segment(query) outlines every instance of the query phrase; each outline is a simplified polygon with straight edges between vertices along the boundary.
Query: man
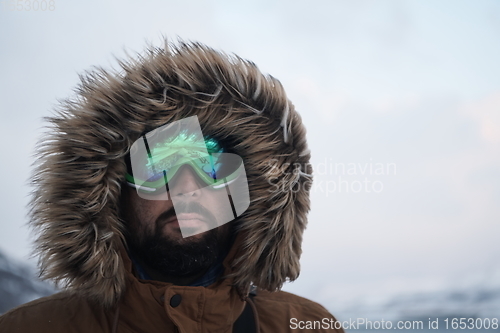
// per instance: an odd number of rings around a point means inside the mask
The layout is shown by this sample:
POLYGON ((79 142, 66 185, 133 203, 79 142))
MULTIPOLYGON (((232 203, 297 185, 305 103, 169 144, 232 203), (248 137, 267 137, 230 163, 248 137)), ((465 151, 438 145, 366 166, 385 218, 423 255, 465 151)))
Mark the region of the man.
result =
POLYGON ((64 103, 56 116, 49 118, 54 128, 41 143, 39 162, 33 178, 35 189, 31 206, 31 222, 39 234, 37 240, 42 276, 63 284, 66 291, 21 306, 0 317, 0 332, 252 332, 335 331, 333 317, 319 304, 279 290, 285 281, 298 278, 302 236, 306 223, 312 173, 303 125, 279 82, 272 77, 262 75, 253 63, 215 51, 202 44, 183 44, 152 50, 135 60, 121 63, 121 73, 93 72, 83 78, 77 97, 64 103))

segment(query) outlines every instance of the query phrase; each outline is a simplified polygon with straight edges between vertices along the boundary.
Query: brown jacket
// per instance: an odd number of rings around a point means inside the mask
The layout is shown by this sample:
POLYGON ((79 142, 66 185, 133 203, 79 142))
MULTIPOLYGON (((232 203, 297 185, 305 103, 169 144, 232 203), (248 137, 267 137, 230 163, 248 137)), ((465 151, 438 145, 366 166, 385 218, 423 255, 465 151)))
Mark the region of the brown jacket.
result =
POLYGON ((30 303, 4 315, 0 320, 0 332, 88 332, 111 331, 116 322, 117 332, 168 332, 177 327, 180 332, 231 332, 231 326, 244 308, 245 291, 252 284, 259 289, 255 302, 262 332, 280 332, 289 330, 291 318, 304 322, 323 319, 331 315, 320 306, 302 298, 278 291, 286 281, 294 281, 299 275, 302 237, 307 221, 312 173, 304 126, 292 103, 288 99, 280 82, 271 76, 265 75, 251 62, 213 50, 203 45, 181 43, 177 46, 150 49, 143 55, 120 62, 121 70, 113 73, 98 69, 83 76, 75 98, 63 102, 54 116, 49 118, 52 128, 40 141, 35 171, 32 176, 34 189, 31 202, 30 223, 38 234, 36 241, 42 276, 60 283, 66 288, 64 293, 30 303), (120 214, 120 198, 126 172, 125 157, 132 145, 141 135, 161 125, 193 115, 197 116, 204 134, 213 136, 243 159, 250 196, 250 207, 233 221, 237 235, 230 257, 226 258, 226 279, 209 287, 182 287, 149 281, 139 281, 133 275, 129 259, 123 252, 125 224, 120 214), (183 298, 177 307, 170 306, 170 299, 176 293, 183 298))
MULTIPOLYGON (((127 286, 126 291, 118 303, 110 308, 105 308, 88 299, 67 292, 63 292, 28 303, 12 310, 0 317, 0 332, 5 333, 15 332, 66 333, 78 332, 85 333, 162 333, 169 332, 192 333, 200 332, 213 333, 233 333, 233 324, 243 311, 245 303, 237 289, 231 286, 230 279, 223 279, 208 287, 188 287, 153 281, 138 280, 134 274, 130 260, 125 254, 125 265, 127 269, 127 286)), ((271 292, 258 290, 257 295, 247 302, 255 304, 257 326, 260 333, 301 332, 344 332, 334 329, 335 318, 319 304, 298 296, 283 291, 271 292), (309 325, 317 325, 315 329, 304 329, 309 325)))

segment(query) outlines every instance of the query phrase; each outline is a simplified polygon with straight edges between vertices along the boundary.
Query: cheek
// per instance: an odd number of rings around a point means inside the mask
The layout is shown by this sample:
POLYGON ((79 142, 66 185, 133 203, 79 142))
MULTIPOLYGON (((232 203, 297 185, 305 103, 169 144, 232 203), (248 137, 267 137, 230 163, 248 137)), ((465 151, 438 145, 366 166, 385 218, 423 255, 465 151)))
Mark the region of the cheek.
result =
POLYGON ((137 227, 143 230, 154 230, 155 226, 155 222, 158 216, 163 212, 161 203, 159 205, 157 201, 146 200, 140 199, 139 201, 135 202, 134 207, 137 227))
POLYGON ((224 224, 233 220, 234 218, 233 212, 226 191, 218 191, 216 192, 212 192, 211 195, 207 196, 202 205, 210 211, 216 218, 219 223, 224 224))
POLYGON ((127 223, 129 231, 133 234, 138 235, 143 235, 146 230, 154 231, 156 218, 162 213, 162 206, 159 201, 146 200, 139 197, 135 191, 129 191, 127 196, 124 201, 124 205, 123 210, 124 214, 124 218, 127 223))

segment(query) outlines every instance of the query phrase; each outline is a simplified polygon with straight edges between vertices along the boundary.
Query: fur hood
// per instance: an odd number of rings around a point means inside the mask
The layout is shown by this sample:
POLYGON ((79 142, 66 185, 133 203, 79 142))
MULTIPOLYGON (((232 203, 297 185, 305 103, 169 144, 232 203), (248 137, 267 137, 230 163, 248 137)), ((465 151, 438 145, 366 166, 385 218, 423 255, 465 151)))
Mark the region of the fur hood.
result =
POLYGON ((160 48, 150 47, 144 55, 120 62, 120 71, 113 72, 97 69, 82 76, 74 99, 63 101, 54 116, 49 118, 50 130, 39 142, 33 181, 34 190, 30 208, 31 223, 37 235, 37 249, 40 259, 41 276, 63 284, 66 288, 108 306, 114 304, 124 292, 126 274, 120 250, 124 237, 124 225, 119 213, 121 188, 126 170, 124 159, 132 144, 142 133, 172 121, 197 114, 203 133, 217 136, 230 145, 243 159, 249 183, 250 208, 237 219, 238 240, 231 265, 232 277, 235 285, 242 289, 252 283, 261 288, 272 291, 279 289, 286 280, 294 280, 299 276, 302 234, 306 225, 312 172, 302 122, 277 79, 262 74, 254 64, 235 56, 229 56, 200 44, 181 43, 160 48))

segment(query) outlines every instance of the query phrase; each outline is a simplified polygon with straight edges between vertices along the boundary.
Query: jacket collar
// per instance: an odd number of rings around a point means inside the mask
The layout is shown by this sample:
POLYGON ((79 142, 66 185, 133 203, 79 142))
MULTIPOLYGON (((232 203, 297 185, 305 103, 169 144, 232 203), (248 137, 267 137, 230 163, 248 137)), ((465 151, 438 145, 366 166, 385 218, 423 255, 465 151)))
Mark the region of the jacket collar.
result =
POLYGON ((230 329, 243 310, 245 303, 240 291, 234 287, 230 277, 222 278, 207 287, 199 286, 179 286, 159 281, 138 279, 134 271, 133 263, 123 245, 120 253, 127 273, 126 278, 126 290, 118 304, 120 321, 126 324, 130 318, 158 327, 166 327, 173 324, 182 332, 212 331, 210 327, 224 327, 223 331, 230 329))

